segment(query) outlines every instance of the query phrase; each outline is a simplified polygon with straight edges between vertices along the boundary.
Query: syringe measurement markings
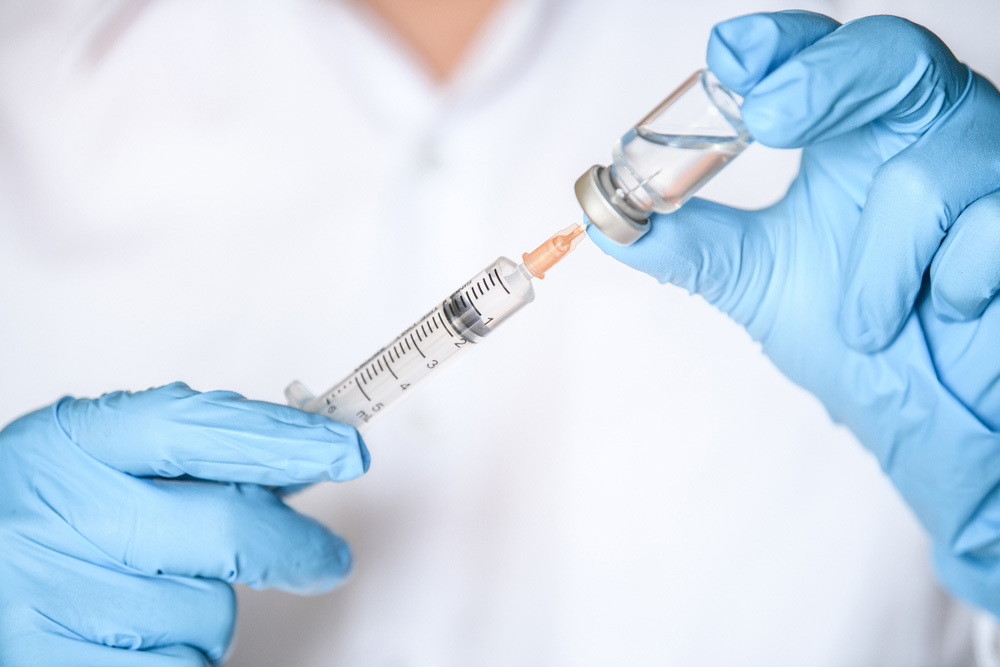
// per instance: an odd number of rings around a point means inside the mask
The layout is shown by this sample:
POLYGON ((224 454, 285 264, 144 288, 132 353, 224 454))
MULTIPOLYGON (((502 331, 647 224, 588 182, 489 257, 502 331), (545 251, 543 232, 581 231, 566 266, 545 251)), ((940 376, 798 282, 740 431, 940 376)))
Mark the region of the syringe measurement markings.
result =
POLYGON ((454 335, 451 331, 449 327, 444 324, 444 319, 439 311, 436 315, 436 317, 441 324, 441 325, 449 335, 450 337, 454 337, 454 335))
POLYGON ((422 351, 417 343, 417 341, 413 339, 414 334, 411 333, 410 337, 409 337, 412 342, 413 342, 413 346, 419 354, 420 352, 421 357, 427 358, 426 357, 426 356, 422 351))
POLYGON ((386 369, 394 378, 398 380, 398 377, 391 367, 389 360, 385 360, 385 355, 383 355, 382 359, 386 361, 385 362, 386 369))
MULTIPOLYGON (((439 310, 410 329, 408 336, 404 336, 393 346, 383 351, 382 355, 371 362, 369 366, 361 370, 359 376, 365 384, 377 377, 380 371, 384 372, 388 370, 397 380, 398 377, 391 367, 391 362, 399 362, 407 351, 415 349, 426 359, 426 355, 420 347, 418 341, 429 340, 433 335, 434 331, 443 327, 450 338, 454 336, 439 310)), ((346 386, 339 389, 339 394, 346 390, 346 386)))
MULTIPOLYGON (((495 319, 503 319, 521 303, 508 306, 509 297, 524 298, 520 291, 524 285, 519 274, 511 286, 499 271, 502 265, 507 271, 513 263, 507 262, 493 265, 440 302, 423 318, 402 333, 390 345, 379 350, 341 384, 310 404, 309 409, 340 415, 350 423, 368 422, 374 414, 394 403, 433 369, 456 353, 459 348, 466 347, 489 329, 495 319), (484 314, 498 310, 496 318, 484 314), (467 331, 470 338, 461 335, 461 331, 467 331), (504 290, 504 296, 497 290, 498 286, 504 290), (413 357, 415 350, 421 359, 413 357)), ((527 283, 528 297, 531 283, 527 283)))
POLYGON ((347 392, 352 384, 356 384, 355 380, 353 377, 348 380, 336 390, 337 395, 343 394, 343 393, 347 392))
POLYGON ((496 269, 495 267, 492 273, 496 275, 497 280, 503 288, 507 293, 508 294, 510 294, 510 291, 504 283, 499 275, 497 267, 496 269))
POLYGON ((361 392, 370 403, 371 399, 365 391, 363 386, 361 382, 357 382, 356 384, 361 392))
POLYGON ((468 292, 466 292, 466 296, 469 296, 469 301, 471 306, 480 317, 482 317, 482 314, 476 306, 471 296, 468 295, 468 292))

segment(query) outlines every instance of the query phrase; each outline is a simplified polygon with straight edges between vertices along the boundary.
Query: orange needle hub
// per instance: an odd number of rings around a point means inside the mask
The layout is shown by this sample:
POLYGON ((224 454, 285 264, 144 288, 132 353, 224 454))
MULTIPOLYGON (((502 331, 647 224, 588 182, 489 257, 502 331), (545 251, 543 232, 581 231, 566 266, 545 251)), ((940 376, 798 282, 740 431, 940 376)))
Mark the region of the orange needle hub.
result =
POLYGON ((522 257, 525 268, 534 276, 540 279, 544 278, 545 272, 560 261, 579 244, 583 237, 585 229, 584 225, 572 225, 555 234, 534 250, 529 253, 524 253, 522 257))

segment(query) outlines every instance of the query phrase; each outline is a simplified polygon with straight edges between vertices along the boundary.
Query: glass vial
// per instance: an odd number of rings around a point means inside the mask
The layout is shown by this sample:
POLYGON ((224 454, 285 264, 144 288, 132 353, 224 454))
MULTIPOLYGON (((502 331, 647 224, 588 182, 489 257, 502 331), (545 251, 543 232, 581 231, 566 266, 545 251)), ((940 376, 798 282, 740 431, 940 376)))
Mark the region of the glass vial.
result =
POLYGON ((649 229, 648 217, 654 212, 669 213, 677 210, 703 185, 753 141, 740 115, 741 98, 721 84, 709 70, 705 69, 695 73, 625 134, 613 148, 613 163, 608 167, 594 166, 579 178, 576 184, 577 198, 592 223, 613 240, 622 244, 631 244, 649 229))

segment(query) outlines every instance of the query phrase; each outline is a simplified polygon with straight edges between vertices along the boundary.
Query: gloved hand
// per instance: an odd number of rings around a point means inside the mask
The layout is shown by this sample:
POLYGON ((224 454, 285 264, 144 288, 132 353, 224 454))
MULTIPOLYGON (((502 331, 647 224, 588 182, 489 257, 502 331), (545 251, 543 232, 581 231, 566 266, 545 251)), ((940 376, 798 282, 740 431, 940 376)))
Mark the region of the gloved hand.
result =
POLYGON ((676 213, 654 219, 650 233, 628 248, 615 245, 591 227, 591 236, 608 254, 659 279, 700 294, 745 327, 786 375, 819 397, 835 419, 846 423, 872 452, 935 540, 938 571, 950 589, 1000 616, 1000 303, 991 300, 1000 277, 1000 95, 988 81, 967 69, 928 31, 896 17, 871 17, 840 26, 830 18, 804 11, 744 16, 716 26, 710 41, 707 64, 723 83, 745 96, 743 116, 754 138, 773 147, 804 147, 799 175, 779 204, 760 211, 745 211, 694 199, 676 213))
POLYGON ((318 522, 289 509, 269 488, 325 480, 346 481, 368 469, 368 451, 353 428, 293 408, 247 400, 231 392, 198 393, 179 383, 134 394, 116 392, 91 401, 67 398, 12 423, 0 433, 0 665, 49 665, 200 665, 222 662, 232 638, 235 620, 234 583, 308 593, 328 590, 343 579, 351 567, 347 545, 318 522))

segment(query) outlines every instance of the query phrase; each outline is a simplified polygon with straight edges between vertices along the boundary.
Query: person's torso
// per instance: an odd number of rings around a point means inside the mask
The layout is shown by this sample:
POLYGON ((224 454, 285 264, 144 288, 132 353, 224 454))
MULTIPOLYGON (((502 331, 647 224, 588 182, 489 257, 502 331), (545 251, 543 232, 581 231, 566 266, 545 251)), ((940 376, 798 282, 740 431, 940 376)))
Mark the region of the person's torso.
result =
MULTIPOLYGON (((675 8, 674 3, 524 2, 506 6, 453 86, 437 92, 404 55, 350 6, 304 0, 280 5, 194 2, 114 4, 105 11, 42 9, 9 42, 0 69, 0 290, 3 422, 67 393, 88 395, 184 380, 197 389, 227 388, 274 402, 291 379, 322 392, 497 255, 516 256, 581 216, 571 184, 591 163, 608 161, 615 139, 690 72, 701 66, 709 28, 718 20, 758 8, 739 0, 675 8)), ((314 487, 291 500, 351 541, 357 568, 346 587, 316 599, 242 590, 236 665, 959 664, 968 657, 969 613, 949 601, 933 582, 922 533, 872 460, 816 401, 781 377, 743 331, 699 300, 617 265, 586 242, 538 285, 534 303, 366 431, 373 467, 361 481, 314 487)), ((763 205, 779 196, 795 172, 795 155, 754 147, 703 193, 741 206, 763 205)))

